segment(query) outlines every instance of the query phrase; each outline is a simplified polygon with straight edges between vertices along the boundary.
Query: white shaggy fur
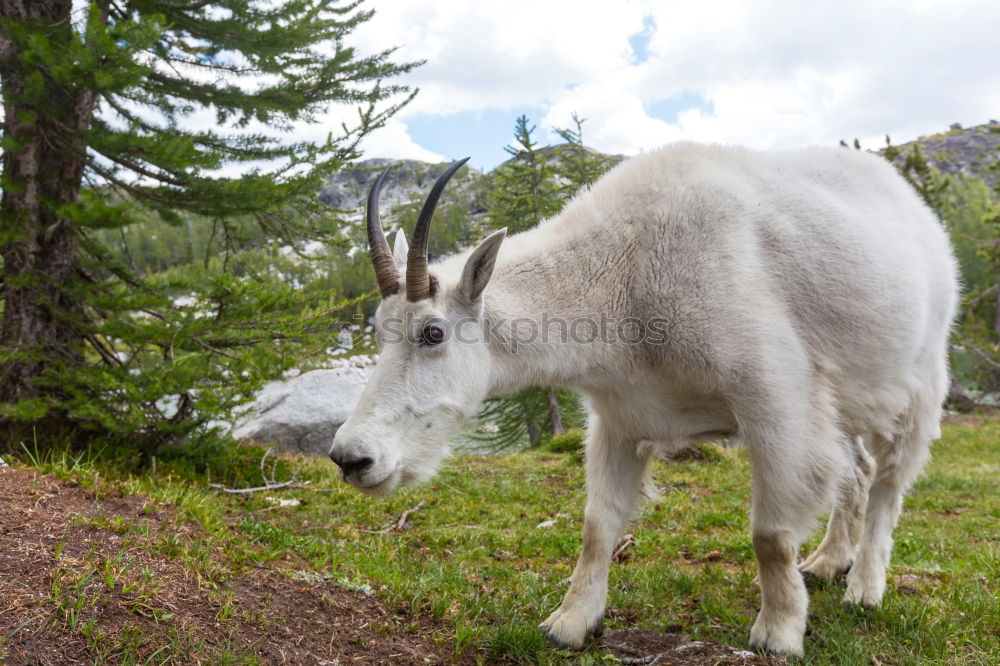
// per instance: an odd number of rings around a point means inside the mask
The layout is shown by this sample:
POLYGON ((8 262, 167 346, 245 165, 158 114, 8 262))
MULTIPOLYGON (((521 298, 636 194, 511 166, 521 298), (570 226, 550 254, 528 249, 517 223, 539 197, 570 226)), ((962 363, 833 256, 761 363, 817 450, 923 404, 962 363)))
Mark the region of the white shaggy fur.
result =
POLYGON ((350 482, 377 494, 430 477, 447 451, 446 441, 486 397, 537 384, 571 387, 586 395, 592 412, 586 451, 587 493, 582 552, 563 603, 541 626, 557 644, 579 648, 602 621, 612 547, 635 508, 649 456, 701 439, 737 435, 746 443, 753 466, 752 534, 760 571, 762 607, 750 635, 752 646, 790 655, 803 654, 807 596, 795 556, 815 516, 833 506, 827 537, 801 569, 827 579, 848 570, 846 603, 879 604, 903 492, 920 471, 937 428, 947 383, 946 343, 956 303, 956 267, 942 226, 888 163, 876 156, 839 148, 766 153, 681 143, 625 161, 570 203, 561 214, 509 240, 496 233, 475 249, 431 266, 439 285, 432 298, 411 304, 400 294, 385 299, 376 317, 380 336, 394 317, 410 317, 410 332, 416 337, 428 317, 472 328, 434 347, 397 339, 383 344, 380 361, 353 415, 337 434, 332 451, 372 458, 371 467, 350 482), (511 321, 523 317, 540 326, 555 315, 569 322, 660 318, 667 336, 656 343, 566 340, 557 329, 547 340, 522 341, 511 321))

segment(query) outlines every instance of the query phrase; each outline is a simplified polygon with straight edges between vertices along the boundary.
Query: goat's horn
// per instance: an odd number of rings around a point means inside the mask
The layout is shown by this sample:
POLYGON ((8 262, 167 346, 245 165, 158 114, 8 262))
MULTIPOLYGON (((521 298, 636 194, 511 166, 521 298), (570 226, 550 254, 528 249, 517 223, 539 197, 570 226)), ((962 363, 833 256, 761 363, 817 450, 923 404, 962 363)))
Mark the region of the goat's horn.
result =
POLYGON ((437 180, 431 190, 424 204, 415 227, 408 252, 406 274, 406 294, 409 301, 414 302, 427 298, 431 295, 430 290, 430 278, 428 270, 428 256, 427 249, 429 226, 439 198, 446 184, 456 171, 468 161, 469 156, 451 164, 448 168, 437 180))
POLYGON ((369 193, 367 205, 367 229, 369 248, 378 286, 382 297, 386 298, 398 292, 399 288, 399 274, 381 226, 380 218, 378 209, 380 192, 386 178, 394 165, 388 165, 377 177, 369 193))

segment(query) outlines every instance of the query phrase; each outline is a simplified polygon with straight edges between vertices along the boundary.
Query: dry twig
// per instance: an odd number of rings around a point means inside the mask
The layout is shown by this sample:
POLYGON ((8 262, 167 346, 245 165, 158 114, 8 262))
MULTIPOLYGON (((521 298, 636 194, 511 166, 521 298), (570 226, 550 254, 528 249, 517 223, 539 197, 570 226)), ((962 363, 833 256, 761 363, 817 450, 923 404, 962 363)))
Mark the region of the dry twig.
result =
POLYGON ((624 551, 635 543, 634 535, 630 533, 622 536, 616 543, 614 552, 611 558, 612 561, 620 563, 629 557, 631 555, 624 551))
POLYGON ((229 488, 221 484, 213 483, 207 484, 211 488, 216 489, 229 494, 248 494, 260 491, 271 490, 275 490, 288 487, 300 487, 304 485, 293 478, 293 479, 283 482, 271 485, 247 488, 229 488))
POLYGON ((261 459, 260 464, 261 475, 265 486, 272 486, 276 484, 274 477, 276 470, 276 466, 278 461, 277 456, 273 456, 273 446, 265 451, 261 459), (265 463, 269 455, 274 457, 270 477, 268 477, 265 471, 265 463))
POLYGON ((207 484, 211 488, 216 489, 229 494, 248 494, 261 491, 270 490, 276 490, 289 487, 298 488, 305 488, 309 482, 299 482, 298 478, 294 476, 287 481, 281 482, 275 482, 274 478, 277 462, 277 457, 273 456, 273 449, 269 448, 263 455, 260 462, 261 475, 264 482, 263 486, 248 488, 229 488, 221 484, 213 483, 207 484), (269 455, 274 457, 274 459, 269 478, 265 470, 265 463, 269 455))
POLYGON ((403 512, 400 517, 395 526, 388 528, 387 532, 390 531, 401 531, 404 529, 409 516, 417 511, 425 505, 425 501, 421 500, 417 505, 410 509, 403 512))
POLYGON ((427 503, 422 499, 416 506, 403 512, 397 522, 386 527, 380 530, 369 530, 359 529, 358 531, 366 533, 386 535, 395 532, 399 532, 404 530, 408 519, 411 515, 423 507, 427 503))

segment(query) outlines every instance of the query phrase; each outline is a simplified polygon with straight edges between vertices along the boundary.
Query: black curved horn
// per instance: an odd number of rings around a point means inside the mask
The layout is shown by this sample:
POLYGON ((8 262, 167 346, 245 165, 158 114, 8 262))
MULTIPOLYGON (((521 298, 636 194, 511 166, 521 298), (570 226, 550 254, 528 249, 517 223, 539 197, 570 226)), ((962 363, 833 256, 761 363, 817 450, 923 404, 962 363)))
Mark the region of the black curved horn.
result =
POLYGON ((380 292, 384 299, 399 291, 399 274, 381 226, 380 217, 378 209, 380 192, 386 178, 394 165, 390 164, 379 174, 370 190, 367 203, 367 231, 370 254, 380 292))
POLYGON ((407 299, 412 302, 422 300, 430 296, 430 278, 428 270, 428 263, 427 246, 430 223, 439 198, 446 184, 458 169, 462 167, 470 158, 466 157, 451 164, 448 168, 437 180, 431 190, 422 208, 413 233, 407 259, 406 278, 406 289, 407 299))

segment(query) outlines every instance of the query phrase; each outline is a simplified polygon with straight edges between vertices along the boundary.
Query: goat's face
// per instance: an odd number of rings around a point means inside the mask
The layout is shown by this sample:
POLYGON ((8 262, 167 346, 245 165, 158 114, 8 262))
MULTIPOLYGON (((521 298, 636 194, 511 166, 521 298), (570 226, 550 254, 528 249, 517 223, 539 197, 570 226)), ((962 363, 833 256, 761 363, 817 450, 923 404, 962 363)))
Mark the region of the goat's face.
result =
POLYGON ((329 455, 340 466, 344 480, 371 494, 388 494, 401 485, 417 483, 431 477, 448 451, 448 441, 465 419, 473 414, 490 388, 490 356, 482 312, 482 292, 488 283, 505 230, 490 235, 470 254, 457 284, 441 284, 428 274, 426 260, 426 228, 440 187, 461 163, 456 163, 439 181, 432 193, 414 232, 414 250, 410 250, 400 232, 392 256, 378 224, 377 196, 388 169, 378 178, 369 199, 369 240, 383 301, 376 314, 375 325, 379 348, 378 362, 350 418, 338 429, 329 455), (406 271, 405 290, 400 287, 399 274, 406 271))
POLYGON ((448 439, 455 434, 462 421, 473 414, 489 389, 489 354, 480 330, 481 319, 468 307, 450 295, 438 292, 433 299, 410 303, 400 294, 385 300, 377 312, 375 325, 379 342, 379 360, 350 418, 336 433, 330 456, 340 465, 343 478, 360 489, 377 494, 386 494, 398 486, 422 481, 432 476, 448 450, 448 439))

